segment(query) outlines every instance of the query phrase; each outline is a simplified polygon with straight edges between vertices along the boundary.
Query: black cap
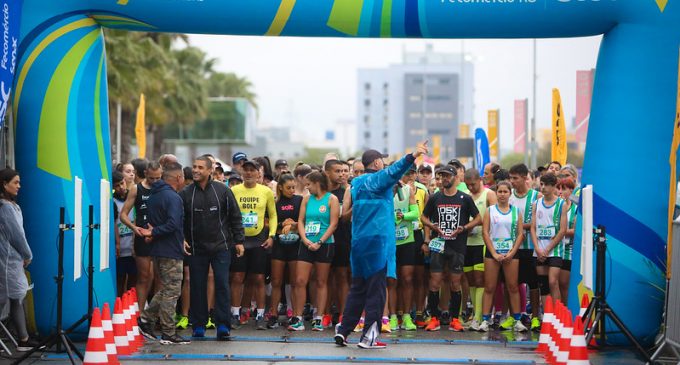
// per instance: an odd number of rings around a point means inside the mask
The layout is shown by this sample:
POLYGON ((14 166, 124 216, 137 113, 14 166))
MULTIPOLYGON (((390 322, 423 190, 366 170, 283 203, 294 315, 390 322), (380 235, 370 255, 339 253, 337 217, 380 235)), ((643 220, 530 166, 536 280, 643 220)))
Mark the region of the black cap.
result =
POLYGON ((453 175, 457 175, 457 171, 456 170, 453 166, 449 165, 446 165, 436 170, 436 174, 443 173, 445 173, 453 175))
POLYGON ((287 161, 283 159, 280 159, 275 162, 275 168, 281 166, 288 166, 288 165, 287 161))
POLYGON ((411 164, 409 167, 408 173, 409 172, 417 172, 417 168, 415 164, 411 164))
POLYGON ((243 160, 242 167, 244 168, 248 165, 254 167, 252 168, 258 169, 260 168, 260 164, 256 161, 252 160, 245 160, 244 162, 243 160))
POLYGON ((232 157, 232 161, 233 163, 237 163, 244 160, 247 160, 247 156, 245 153, 241 152, 236 152, 232 157))
POLYGON ((365 151, 362 156, 362 164, 366 167, 376 160, 381 158, 385 158, 389 156, 388 155, 380 153, 379 151, 372 149, 365 151))
POLYGON ((230 173, 228 180, 237 180, 243 182, 243 178, 237 173, 232 173, 231 175, 230 173))
POLYGON ((422 164, 418 169, 418 172, 425 171, 425 170, 429 170, 431 173, 433 170, 431 166, 426 164, 422 164))
POLYGON ((464 170, 465 166, 457 159, 452 159, 446 164, 454 167, 457 169, 463 168, 464 170))

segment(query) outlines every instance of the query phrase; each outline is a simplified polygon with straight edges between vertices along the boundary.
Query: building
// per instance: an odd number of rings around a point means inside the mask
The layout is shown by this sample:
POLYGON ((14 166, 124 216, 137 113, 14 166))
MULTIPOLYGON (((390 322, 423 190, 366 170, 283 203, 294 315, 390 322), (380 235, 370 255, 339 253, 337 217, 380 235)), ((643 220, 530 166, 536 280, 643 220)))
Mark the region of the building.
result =
POLYGON ((435 53, 429 44, 424 52, 404 52, 402 63, 379 69, 362 69, 358 70, 357 99, 357 148, 362 149, 373 148, 389 154, 401 154, 420 141, 438 136, 442 139, 441 155, 434 158, 443 161, 455 157, 455 142, 461 124, 472 124, 473 112, 473 87, 474 65, 459 54, 435 53))

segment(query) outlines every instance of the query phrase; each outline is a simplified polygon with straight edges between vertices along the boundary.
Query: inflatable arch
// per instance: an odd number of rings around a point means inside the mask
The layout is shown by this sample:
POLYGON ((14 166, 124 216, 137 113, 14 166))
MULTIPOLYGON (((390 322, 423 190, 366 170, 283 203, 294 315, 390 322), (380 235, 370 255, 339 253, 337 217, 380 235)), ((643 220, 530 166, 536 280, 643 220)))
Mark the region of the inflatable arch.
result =
MULTIPOLYGON (((78 0, 60 1, 24 0, 13 107, 16 123, 16 156, 24 187, 21 198, 28 238, 36 254, 31 269, 35 286, 36 315, 40 331, 47 332, 53 327, 55 290, 52 278, 56 271, 55 241, 59 206, 66 206, 68 221, 74 221, 73 190, 75 176, 83 178, 83 207, 93 203, 99 213, 99 179, 109 179, 111 171, 105 53, 101 27, 147 31, 272 36, 472 38, 541 38, 604 35, 599 54, 583 181, 595 186, 595 223, 607 226, 611 258, 609 301, 636 336, 649 343, 660 323, 664 297, 653 285, 663 287, 667 207, 668 161, 674 121, 680 35, 680 0, 257 0, 78 0)), ((86 310, 86 280, 72 281, 73 248, 66 246, 65 325, 75 322, 86 310)), ((115 290, 114 269, 100 272, 98 261, 95 265, 95 285, 97 302, 113 301, 115 290)), ((577 304, 576 284, 581 281, 575 267, 570 303, 577 304)))

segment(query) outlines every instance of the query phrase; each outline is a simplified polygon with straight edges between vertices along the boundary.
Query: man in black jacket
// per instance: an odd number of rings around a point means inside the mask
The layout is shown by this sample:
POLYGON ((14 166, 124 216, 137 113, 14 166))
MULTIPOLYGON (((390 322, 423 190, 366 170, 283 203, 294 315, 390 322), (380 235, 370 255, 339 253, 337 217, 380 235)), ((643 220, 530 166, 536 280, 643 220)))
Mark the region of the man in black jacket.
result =
POLYGON ((229 250, 233 247, 239 257, 244 254, 244 232, 240 210, 232 192, 225 184, 211 179, 212 162, 208 157, 202 156, 195 159, 192 170, 194 183, 187 186, 180 193, 183 203, 185 220, 184 227, 186 239, 191 247, 192 254, 189 259, 190 281, 190 314, 194 337, 204 337, 206 324, 208 320, 207 288, 208 272, 211 265, 214 272, 215 296, 214 320, 217 327, 217 340, 227 340, 231 331, 230 316, 230 307, 231 299, 229 283, 229 272, 231 260, 231 254, 229 250))
POLYGON ((140 228, 140 232, 145 238, 146 244, 152 244, 151 255, 153 257, 154 269, 158 274, 162 285, 160 291, 156 293, 148 307, 140 315, 138 323, 141 332, 145 337, 156 340, 153 329, 155 320, 160 320, 162 333, 160 343, 165 345, 176 344, 187 344, 191 342, 176 334, 174 317, 176 301, 179 297, 181 289, 183 266, 183 257, 186 252, 184 244, 182 200, 177 193, 184 185, 184 177, 181 165, 174 161, 165 165, 161 180, 153 183, 151 189, 151 194, 147 203, 148 221, 148 228, 140 228))

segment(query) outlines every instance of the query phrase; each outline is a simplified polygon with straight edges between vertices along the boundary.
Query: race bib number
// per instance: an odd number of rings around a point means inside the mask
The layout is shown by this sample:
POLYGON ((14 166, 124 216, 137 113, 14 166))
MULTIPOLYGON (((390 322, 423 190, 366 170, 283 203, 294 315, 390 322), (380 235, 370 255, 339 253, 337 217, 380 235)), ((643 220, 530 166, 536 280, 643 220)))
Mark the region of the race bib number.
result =
POLYGON ((258 217, 256 213, 250 212, 251 213, 246 213, 242 215, 242 223, 245 229, 246 228, 253 228, 257 227, 258 221, 258 217))
POLYGON ((122 223, 118 223, 118 231, 120 236, 123 237, 133 234, 133 232, 129 227, 122 223))
POLYGON ((431 240, 429 244, 429 248, 431 252, 440 253, 444 250, 445 242, 443 239, 439 238, 435 238, 431 240))
POLYGON ((553 238, 556 234, 556 227, 554 226, 537 226, 538 230, 537 235, 539 239, 544 240, 548 240, 553 238))
POLYGON ((504 254, 509 252, 511 248, 513 243, 511 239, 493 239, 494 247, 497 253, 499 253, 504 254))
POLYGON ((408 228, 406 226, 400 225, 396 227, 396 239, 399 240, 403 240, 407 238, 408 238, 409 234, 408 228))
POLYGON ((414 232, 415 230, 419 230, 420 228, 420 222, 417 220, 412 222, 413 226, 413 227, 414 232))
POLYGON ((321 223, 317 221, 310 221, 306 223, 305 228, 305 233, 307 236, 311 236, 316 235, 320 233, 321 223))

